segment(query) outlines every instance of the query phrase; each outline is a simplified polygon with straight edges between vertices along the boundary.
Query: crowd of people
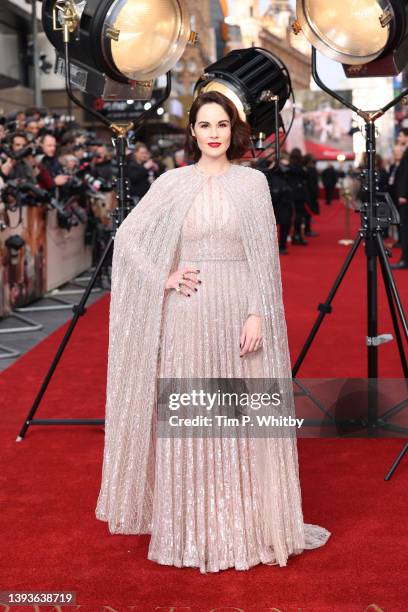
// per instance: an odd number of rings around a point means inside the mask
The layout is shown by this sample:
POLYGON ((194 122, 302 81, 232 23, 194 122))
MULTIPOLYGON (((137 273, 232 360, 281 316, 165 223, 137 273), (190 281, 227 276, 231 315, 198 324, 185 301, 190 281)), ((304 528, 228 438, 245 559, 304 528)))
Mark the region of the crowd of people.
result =
POLYGON ((1 214, 2 228, 7 227, 9 213, 25 206, 46 205, 56 209, 58 213, 58 222, 60 226, 69 230, 76 225, 90 221, 91 212, 87 198, 88 194, 112 190, 112 181, 115 173, 115 169, 106 146, 95 138, 93 134, 80 129, 70 116, 51 115, 34 107, 3 118, 0 124, 0 162, 1 214))
MULTIPOLYGON (((59 225, 68 229, 81 222, 95 228, 92 210, 88 204, 90 194, 112 192, 117 169, 113 149, 74 122, 72 117, 49 113, 40 109, 31 108, 2 118, 0 125, 0 227, 6 228, 7 208, 21 204, 47 204, 57 208, 59 225)), ((278 169, 265 162, 257 163, 256 167, 265 173, 270 187, 276 220, 279 227, 279 250, 282 255, 289 254, 288 245, 308 246, 306 238, 312 238, 318 235, 312 228, 313 217, 320 214, 320 201, 330 206, 335 196, 336 186, 346 176, 329 163, 319 174, 313 155, 303 155, 299 148, 295 148, 288 153, 284 152, 278 169), (324 191, 324 199, 319 199, 320 185, 324 191)), ((379 191, 389 192, 399 212, 401 221, 398 230, 398 239, 394 246, 402 249, 401 259, 393 268, 408 268, 408 129, 402 128, 399 134, 391 163, 387 166, 378 155, 377 160, 379 191)), ((175 145, 171 150, 162 151, 156 146, 148 147, 144 142, 136 142, 128 148, 126 168, 130 195, 134 205, 143 197, 155 179, 168 169, 190 163, 184 156, 184 151, 175 145)), ((358 201, 362 191, 359 168, 349 168, 347 173, 357 186, 355 195, 358 201)))
POLYGON ((319 201, 319 177, 314 158, 310 155, 303 156, 299 148, 295 148, 288 154, 283 154, 279 167, 272 169, 260 166, 267 178, 270 188, 276 221, 279 227, 279 250, 281 254, 288 254, 287 244, 289 239, 294 246, 307 246, 308 242, 305 237, 314 237, 318 235, 312 228, 312 216, 320 214, 319 201))
MULTIPOLYGON (((117 169, 113 148, 95 137, 94 133, 80 128, 69 116, 51 115, 38 109, 31 108, 0 119, 0 184, 3 204, 8 204, 11 196, 10 185, 23 192, 29 192, 31 186, 33 196, 48 198, 53 196, 62 207, 61 211, 71 195, 85 189, 95 191, 112 191, 117 169)), ((142 143, 137 143, 128 149, 128 177, 132 196, 138 199, 143 196, 156 176, 166 169, 160 159, 154 161, 147 147, 142 143)), ((79 197, 80 203, 85 201, 79 197)))
MULTIPOLYGON (((270 187, 276 220, 279 227, 279 249, 281 254, 288 254, 288 244, 306 246, 305 237, 314 237, 318 235, 312 228, 313 217, 320 214, 320 203, 330 206, 337 195, 335 190, 340 188, 344 195, 348 190, 355 209, 359 209, 361 205, 367 198, 366 179, 364 173, 366 166, 366 160, 364 155, 358 167, 349 166, 343 170, 338 169, 330 162, 319 173, 312 155, 303 155, 297 147, 289 153, 283 153, 279 168, 269 169, 266 163, 262 169, 267 177, 270 187), (323 197, 319 197, 321 188, 323 197)), ((386 193, 390 196, 393 205, 398 212, 399 222, 394 227, 382 228, 386 246, 401 249, 401 256, 399 262, 390 265, 392 269, 408 269, 408 128, 401 128, 397 138, 392 159, 386 163, 380 155, 376 155, 376 177, 377 201, 386 203, 386 193)))
MULTIPOLYGON (((58 226, 68 231, 82 223, 85 227, 85 244, 93 246, 94 262, 98 260, 105 245, 110 236, 110 211, 115 204, 114 185, 118 172, 113 146, 96 137, 95 133, 81 128, 72 116, 55 114, 42 109, 29 108, 0 118, 0 232, 9 228, 16 229, 23 221, 22 209, 26 206, 43 206, 57 211, 56 215, 58 226)), ((127 172, 131 204, 135 205, 146 192, 155 178, 169 167, 164 164, 158 151, 154 156, 144 143, 138 142, 129 145, 127 153, 127 172)))

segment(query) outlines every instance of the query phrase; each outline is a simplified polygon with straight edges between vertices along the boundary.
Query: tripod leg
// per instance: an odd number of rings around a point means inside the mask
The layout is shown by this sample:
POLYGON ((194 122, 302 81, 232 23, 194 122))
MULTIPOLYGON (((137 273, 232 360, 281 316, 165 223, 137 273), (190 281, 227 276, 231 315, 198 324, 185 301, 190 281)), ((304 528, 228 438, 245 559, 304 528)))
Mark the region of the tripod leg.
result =
POLYGON ((292 370, 292 376, 295 377, 320 326, 326 314, 331 313, 332 309, 330 305, 348 269, 358 247, 363 237, 360 231, 355 240, 337 277, 331 290, 330 291, 325 303, 319 304, 318 309, 320 312, 296 361, 292 370))
POLYGON ((390 479, 406 453, 407 453, 408 449, 408 444, 407 442, 394 462, 390 469, 384 478, 385 481, 391 480, 390 479))
MULTIPOLYGON (((379 257, 383 279, 388 301, 390 311, 392 319, 400 356, 403 373, 405 378, 408 378, 408 367, 400 330, 399 326, 394 302, 393 299, 397 300, 398 296, 396 292, 395 283, 393 288, 389 281, 389 274, 392 276, 390 268, 388 273, 389 264, 385 250, 380 247, 379 252, 379 257)), ((382 237, 377 233, 377 240, 382 243, 382 237)))
POLYGON ((383 243, 381 238, 377 233, 377 240, 379 244, 380 253, 381 253, 383 262, 389 285, 394 296, 398 312, 402 323, 405 337, 408 342, 408 325, 407 320, 405 315, 400 297, 395 283, 389 263, 386 255, 383 243))
POLYGON ((62 340, 55 356, 37 395, 18 436, 16 441, 22 441, 28 428, 45 392, 73 331, 80 316, 84 315, 86 311, 85 305, 91 292, 103 264, 113 244, 113 238, 111 237, 99 262, 96 267, 94 272, 85 290, 79 303, 73 306, 74 315, 66 332, 62 340))

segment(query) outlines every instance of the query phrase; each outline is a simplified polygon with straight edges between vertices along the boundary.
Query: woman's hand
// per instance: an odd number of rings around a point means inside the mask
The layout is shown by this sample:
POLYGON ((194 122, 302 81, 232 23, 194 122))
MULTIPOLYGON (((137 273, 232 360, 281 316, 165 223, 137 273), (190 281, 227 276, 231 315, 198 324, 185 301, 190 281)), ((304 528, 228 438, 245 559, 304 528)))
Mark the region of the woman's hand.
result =
POLYGON ((192 290, 197 291, 196 285, 201 284, 201 280, 198 279, 196 275, 200 272, 200 270, 186 267, 177 270, 169 276, 165 288, 166 290, 175 289, 180 286, 180 294, 190 297, 192 290))
POLYGON ((246 354, 258 350, 260 347, 262 342, 261 323, 261 316, 255 315, 249 315, 244 325, 241 333, 240 342, 240 349, 241 347, 240 357, 242 357, 246 354))

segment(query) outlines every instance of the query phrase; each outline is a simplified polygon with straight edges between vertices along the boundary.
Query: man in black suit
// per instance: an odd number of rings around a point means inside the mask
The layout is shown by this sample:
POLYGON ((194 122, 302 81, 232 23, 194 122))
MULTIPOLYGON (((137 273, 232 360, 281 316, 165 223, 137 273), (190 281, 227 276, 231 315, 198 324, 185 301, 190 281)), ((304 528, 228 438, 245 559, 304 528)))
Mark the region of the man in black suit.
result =
POLYGON ((143 142, 137 142, 133 151, 127 158, 127 175, 130 185, 130 195, 138 201, 144 196, 149 189, 154 179, 159 173, 159 167, 151 158, 149 149, 143 142))
POLYGON ((398 200, 400 217, 400 225, 401 247, 402 251, 400 261, 390 266, 393 269, 408 269, 408 128, 404 128, 399 132, 398 141, 403 147, 406 147, 399 166, 395 189, 398 200))
POLYGON ((329 164, 322 172, 322 180, 325 190, 325 203, 329 206, 334 198, 335 189, 337 182, 338 177, 336 171, 333 165, 329 164))
MULTIPOLYGON (((399 180, 400 164, 402 157, 404 153, 404 149, 403 145, 397 143, 394 148, 393 158, 393 162, 390 166, 388 174, 387 187, 386 191, 390 194, 392 200, 399 214, 400 213, 400 209, 397 192, 398 180, 399 180)), ((396 248, 401 248, 401 235, 399 223, 397 227, 397 232, 398 236, 397 241, 393 246, 396 248)))

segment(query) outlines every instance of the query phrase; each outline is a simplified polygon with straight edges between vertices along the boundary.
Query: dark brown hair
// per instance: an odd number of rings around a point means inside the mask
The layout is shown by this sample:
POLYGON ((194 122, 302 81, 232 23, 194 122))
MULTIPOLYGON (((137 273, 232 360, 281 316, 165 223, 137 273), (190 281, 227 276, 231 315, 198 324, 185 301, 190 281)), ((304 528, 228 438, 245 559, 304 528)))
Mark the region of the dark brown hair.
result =
POLYGON ((186 130, 186 139, 184 149, 186 161, 193 159, 196 163, 200 158, 202 152, 198 146, 195 137, 192 135, 190 127, 194 127, 199 109, 206 104, 211 103, 217 103, 225 110, 229 117, 231 124, 231 143, 226 153, 228 160, 240 159, 251 145, 251 129, 248 123, 242 120, 239 115, 236 107, 230 99, 221 93, 216 91, 210 91, 198 95, 194 101, 189 111, 189 121, 186 130))
POLYGON ((291 165, 298 166, 302 166, 302 162, 303 162, 301 150, 298 148, 294 148, 290 151, 289 158, 289 162, 291 165))

